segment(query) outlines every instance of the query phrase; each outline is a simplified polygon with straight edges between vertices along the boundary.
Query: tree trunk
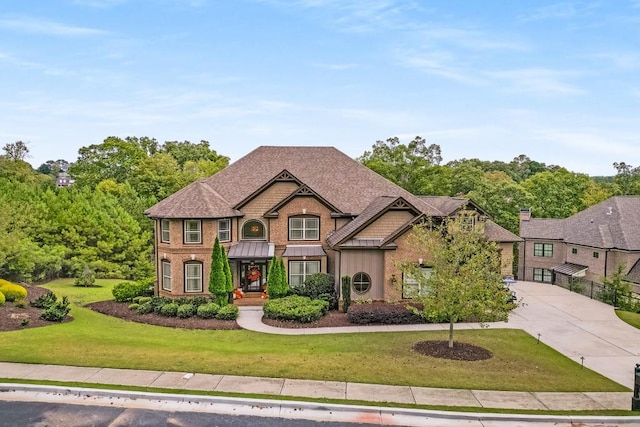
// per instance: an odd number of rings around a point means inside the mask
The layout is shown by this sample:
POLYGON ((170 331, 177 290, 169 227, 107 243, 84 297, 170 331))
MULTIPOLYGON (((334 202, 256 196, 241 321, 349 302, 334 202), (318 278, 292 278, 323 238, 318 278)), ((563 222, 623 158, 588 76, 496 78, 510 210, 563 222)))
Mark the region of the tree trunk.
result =
POLYGON ((453 348, 454 340, 453 341, 454 324, 453 320, 450 320, 449 331, 449 345, 448 343, 449 348, 453 348))

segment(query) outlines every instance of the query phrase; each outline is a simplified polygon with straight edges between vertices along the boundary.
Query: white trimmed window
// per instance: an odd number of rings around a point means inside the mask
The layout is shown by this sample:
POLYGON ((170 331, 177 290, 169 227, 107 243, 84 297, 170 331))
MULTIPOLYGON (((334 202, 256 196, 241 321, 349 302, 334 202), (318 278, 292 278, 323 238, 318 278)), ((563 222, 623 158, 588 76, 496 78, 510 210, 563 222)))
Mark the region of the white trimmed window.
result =
POLYGON ((203 287, 202 286, 202 262, 186 262, 184 270, 184 280, 185 292, 202 292, 203 287))
POLYGON ((359 272, 354 275, 352 279, 352 285, 354 289, 356 294, 363 294, 370 290, 371 286, 371 279, 368 274, 363 272, 359 272))
POLYGON ((542 282, 551 283, 553 279, 553 274, 552 270, 548 269, 540 268, 534 268, 533 271, 533 280, 538 282, 542 282))
POLYGON ((231 240, 231 223, 230 219, 220 219, 222 220, 218 220, 218 233, 217 235, 220 242, 227 242, 231 240))
POLYGON ((291 217, 289 220, 289 240, 319 240, 320 231, 319 230, 319 218, 315 217, 291 217))
POLYGON ((162 243, 169 243, 170 241, 170 220, 166 219, 161 219, 160 223, 161 233, 161 237, 160 239, 162 243))
POLYGON ((295 287, 303 284, 308 276, 312 274, 320 272, 320 261, 289 261, 289 282, 290 286, 295 287))
POLYGON ((202 243, 201 220, 184 220, 184 243, 202 243))
POLYGON ((421 283, 425 280, 430 278, 433 273, 433 267, 419 267, 419 274, 421 274, 423 279, 419 280, 413 277, 409 274, 403 274, 403 279, 402 298, 409 299, 420 296, 424 296, 427 292, 427 287, 421 283))
POLYGON ((162 260, 161 264, 162 276, 162 289, 166 291, 172 291, 171 263, 168 261, 162 260))

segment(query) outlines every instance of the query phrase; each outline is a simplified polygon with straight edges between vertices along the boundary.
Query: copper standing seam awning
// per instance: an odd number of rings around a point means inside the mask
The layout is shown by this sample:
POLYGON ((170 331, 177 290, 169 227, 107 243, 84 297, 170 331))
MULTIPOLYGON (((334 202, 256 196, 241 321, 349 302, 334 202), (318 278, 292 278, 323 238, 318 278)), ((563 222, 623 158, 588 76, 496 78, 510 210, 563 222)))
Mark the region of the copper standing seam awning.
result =
POLYGON ((284 252, 282 256, 285 257, 322 257, 327 256, 321 245, 287 245, 284 252))
POLYGON ((574 277, 583 277, 588 268, 589 267, 571 263, 565 263, 560 265, 553 268, 554 272, 574 277))
POLYGON ((230 259, 270 259, 274 256, 275 250, 275 245, 276 244, 262 241, 244 241, 233 245, 229 248, 228 257, 230 259))

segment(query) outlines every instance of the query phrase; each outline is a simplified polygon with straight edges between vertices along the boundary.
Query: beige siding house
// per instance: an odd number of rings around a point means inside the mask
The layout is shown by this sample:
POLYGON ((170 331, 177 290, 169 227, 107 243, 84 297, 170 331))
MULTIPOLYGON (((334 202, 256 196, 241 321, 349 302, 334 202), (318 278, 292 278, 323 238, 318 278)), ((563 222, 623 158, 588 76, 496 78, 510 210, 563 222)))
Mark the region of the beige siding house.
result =
POLYGON ((396 267, 396 261, 414 260, 428 266, 428 253, 416 253, 405 243, 414 223, 427 217, 442 218, 455 215, 465 208, 477 211, 476 221, 484 221, 486 237, 501 245, 503 261, 503 274, 512 274, 513 245, 519 238, 491 221, 483 210, 467 199, 444 197, 419 197, 407 192, 333 147, 260 147, 211 177, 194 182, 148 209, 145 214, 155 220, 157 277, 156 294, 175 297, 206 294, 213 243, 217 237, 225 248, 231 263, 234 286, 248 293, 260 293, 265 285, 269 262, 275 254, 284 260, 290 286, 301 284, 312 273, 321 272, 331 274, 337 280, 346 275, 352 278, 352 297, 376 300, 397 300, 403 297, 403 277, 396 267))
POLYGON ((603 277, 610 278, 621 265, 628 281, 640 285, 640 196, 616 196, 565 219, 533 219, 529 210, 523 209, 520 215, 520 236, 523 240, 519 248, 519 259, 518 276, 524 280, 563 284, 579 279, 601 283, 603 277))

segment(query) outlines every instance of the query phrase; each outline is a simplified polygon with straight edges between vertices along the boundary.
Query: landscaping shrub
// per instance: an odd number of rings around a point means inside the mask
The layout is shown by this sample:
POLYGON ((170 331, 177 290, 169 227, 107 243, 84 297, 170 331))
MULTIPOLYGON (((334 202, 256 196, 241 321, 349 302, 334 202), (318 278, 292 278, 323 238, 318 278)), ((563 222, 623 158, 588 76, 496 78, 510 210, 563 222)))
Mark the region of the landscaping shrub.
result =
POLYGON ((220 308, 216 316, 217 319, 222 320, 236 320, 239 314, 239 310, 237 306, 230 304, 224 306, 220 308))
POLYGON ((152 289, 147 281, 141 281, 139 282, 122 282, 115 285, 112 290, 112 293, 116 302, 132 302, 134 298, 141 296, 150 296, 152 293, 152 289))
POLYGON ((154 313, 159 314, 160 314, 162 307, 167 304, 173 302, 167 298, 159 296, 153 296, 151 302, 153 309, 154 313))
POLYGON ((351 304, 351 277, 346 275, 341 278, 342 291, 343 307, 343 313, 347 313, 348 309, 351 304))
POLYGON ((4 305, 5 303, 6 299, 3 293, 0 292, 0 306, 4 305))
POLYGON ((270 300, 265 303, 263 308, 265 317, 270 319, 281 320, 296 321, 306 323, 315 321, 321 318, 328 310, 329 304, 327 301, 316 299, 314 300, 305 296, 294 295, 274 300, 270 300))
POLYGON ((206 319, 215 318, 221 308, 216 303, 212 302, 200 305, 199 305, 196 312, 197 316, 206 319))
POLYGON ((43 320, 60 322, 65 319, 68 314, 70 310, 70 302, 66 296, 61 299, 57 301, 48 308, 43 311, 40 316, 43 320))
POLYGON ((8 282, 3 280, 3 283, 0 287, 0 291, 5 297, 6 301, 12 302, 17 300, 26 299, 27 295, 27 290, 23 287, 19 285, 8 282))
POLYGON ((160 310, 160 314, 164 316, 171 317, 176 317, 179 306, 177 303, 165 303, 160 310))
POLYGON ((130 304, 128 307, 129 310, 137 310, 140 305, 141 304, 137 303, 133 302, 135 303, 130 304))
POLYGON ((19 299, 14 302, 14 306, 20 308, 25 308, 27 304, 26 300, 24 299, 19 299))
POLYGON ((46 294, 42 295, 35 300, 30 303, 31 306, 44 309, 48 308, 52 305, 57 301, 57 297, 52 291, 48 291, 46 294))
POLYGON ((313 300, 321 299, 327 301, 329 305, 329 309, 337 309, 338 303, 334 280, 333 276, 325 273, 315 273, 307 277, 307 278, 303 284, 291 288, 293 294, 308 297, 313 300))
POLYGON ((133 298, 133 300, 132 300, 134 303, 143 304, 150 302, 154 299, 153 298, 149 296, 140 296, 133 298))
POLYGON ((351 305, 347 312, 347 318, 349 322, 356 324, 406 324, 425 323, 425 321, 421 316, 407 308, 407 304, 401 303, 396 304, 386 303, 374 303, 370 304, 359 304, 351 305))
POLYGON ((136 310, 138 314, 147 314, 153 312, 153 307, 150 301, 145 303, 141 304, 140 303, 136 310))
POLYGON ((176 312, 177 317, 182 318, 187 318, 192 317, 194 316, 196 312, 196 308, 193 304, 189 303, 185 304, 183 304, 178 306, 177 313, 176 312))

